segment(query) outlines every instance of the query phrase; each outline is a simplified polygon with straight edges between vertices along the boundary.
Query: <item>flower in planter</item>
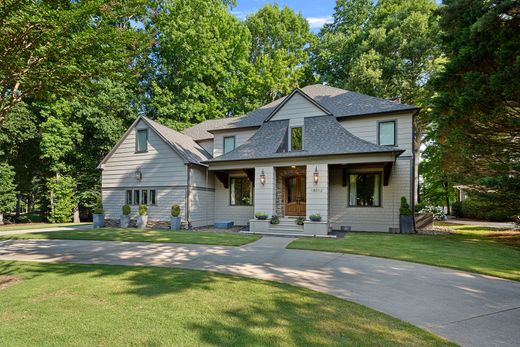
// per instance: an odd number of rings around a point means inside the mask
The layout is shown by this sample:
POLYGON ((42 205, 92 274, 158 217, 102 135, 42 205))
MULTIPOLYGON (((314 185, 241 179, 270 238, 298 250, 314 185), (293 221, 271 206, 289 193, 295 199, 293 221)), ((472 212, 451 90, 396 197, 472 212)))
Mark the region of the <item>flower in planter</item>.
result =
POLYGON ((305 217, 301 217, 301 216, 297 218, 295 222, 298 225, 304 225, 305 217))
POLYGON ((280 220, 278 216, 277 215, 273 215, 270 222, 272 224, 279 224, 280 222, 280 220))
POLYGON ((314 213, 316 214, 311 214, 309 217, 310 220, 316 222, 322 221, 321 220, 321 215, 318 213, 314 213))
POLYGON ((255 215, 255 217, 259 220, 267 220, 268 216, 268 215, 262 212, 257 212, 255 215))

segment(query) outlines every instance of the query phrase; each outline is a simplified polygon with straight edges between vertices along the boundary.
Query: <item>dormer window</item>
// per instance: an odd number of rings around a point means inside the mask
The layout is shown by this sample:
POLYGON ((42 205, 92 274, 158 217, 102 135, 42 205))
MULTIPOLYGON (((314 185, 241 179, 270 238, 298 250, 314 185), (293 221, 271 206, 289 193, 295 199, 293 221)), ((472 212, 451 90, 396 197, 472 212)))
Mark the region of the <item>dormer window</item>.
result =
POLYGON ((226 136, 228 137, 224 137, 224 154, 225 154, 235 149, 235 136, 226 136))
POLYGON ((136 144, 136 152, 138 153, 143 152, 147 152, 148 133, 148 129, 141 129, 137 131, 136 144))
POLYGON ((291 151, 303 150, 302 149, 302 136, 303 130, 302 132, 302 127, 294 127, 290 128, 290 140, 291 138, 290 145, 291 151))

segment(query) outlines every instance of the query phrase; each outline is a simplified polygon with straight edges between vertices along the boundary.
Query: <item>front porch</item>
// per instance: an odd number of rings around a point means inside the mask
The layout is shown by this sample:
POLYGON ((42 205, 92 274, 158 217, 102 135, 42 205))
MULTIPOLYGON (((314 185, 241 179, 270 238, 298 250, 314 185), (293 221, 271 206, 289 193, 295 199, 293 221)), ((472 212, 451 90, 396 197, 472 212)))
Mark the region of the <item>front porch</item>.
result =
MULTIPOLYGON (((408 182, 402 173, 410 170, 409 160, 396 161, 393 156, 375 157, 349 157, 302 161, 298 160, 286 161, 255 163, 246 168, 238 167, 236 162, 228 171, 223 168, 214 169, 215 175, 225 188, 230 197, 230 201, 240 199, 234 196, 236 189, 229 184, 239 176, 250 185, 251 195, 244 201, 252 201, 249 217, 242 225, 248 224, 251 232, 295 234, 308 235, 327 235, 333 230, 374 231, 394 231, 398 226, 399 197, 409 195, 408 182), (320 215, 321 221, 310 221, 310 215, 320 215), (265 221, 255 217, 256 213, 266 215, 265 221), (271 224, 272 217, 280 223, 271 224), (304 220, 297 223, 299 218, 304 220)), ((228 210, 239 209, 229 202, 228 210)), ((225 203, 216 198, 216 206, 225 203)), ((226 196, 217 192, 217 196, 226 196)))

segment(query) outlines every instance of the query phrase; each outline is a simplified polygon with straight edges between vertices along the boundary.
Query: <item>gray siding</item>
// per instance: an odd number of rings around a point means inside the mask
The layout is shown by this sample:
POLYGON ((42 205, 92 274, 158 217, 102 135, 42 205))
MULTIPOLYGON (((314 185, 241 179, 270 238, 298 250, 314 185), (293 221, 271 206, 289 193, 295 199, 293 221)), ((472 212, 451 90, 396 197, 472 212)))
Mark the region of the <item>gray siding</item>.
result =
POLYGON ((208 152, 208 153, 213 155, 213 145, 214 141, 212 138, 211 140, 207 140, 197 141, 198 144, 208 152))
POLYGON ((338 230, 342 226, 349 226, 355 231, 380 231, 387 232, 389 227, 399 228, 399 215, 400 199, 402 195, 409 199, 410 193, 410 178, 411 160, 397 160, 394 165, 388 186, 382 186, 382 207, 348 207, 348 186, 342 187, 342 172, 338 169, 333 169, 329 171, 330 187, 330 196, 329 219, 333 228, 338 230))
MULTIPOLYGON (((215 198, 214 209, 215 213, 214 216, 215 220, 233 220, 235 225, 247 225, 248 221, 254 217, 254 206, 234 206, 230 205, 230 189, 226 189, 221 182, 217 179, 215 179, 215 198)), ((243 174, 238 176, 244 176, 243 174)))
POLYGON ((232 130, 224 132, 219 132, 214 134, 213 157, 217 157, 223 154, 223 141, 224 137, 231 136, 235 136, 235 148, 245 143, 248 139, 252 137, 257 130, 255 129, 251 130, 245 129, 247 130, 236 129, 238 130, 232 130))
MULTIPOLYGON (((301 120, 306 117, 315 116, 326 115, 324 112, 298 93, 295 93, 287 103, 275 114, 271 120, 283 120, 287 119, 292 120, 295 120, 294 125, 302 125, 303 123, 301 120)), ((293 122, 291 121, 291 126, 293 126, 293 122)))
POLYGON ((348 131, 362 139, 377 144, 378 140, 377 138, 378 134, 378 122, 392 120, 397 120, 397 147, 407 150, 402 154, 405 156, 412 156, 413 126, 413 117, 411 112, 401 114, 381 116, 372 116, 355 118, 349 119, 349 118, 339 121, 348 131))

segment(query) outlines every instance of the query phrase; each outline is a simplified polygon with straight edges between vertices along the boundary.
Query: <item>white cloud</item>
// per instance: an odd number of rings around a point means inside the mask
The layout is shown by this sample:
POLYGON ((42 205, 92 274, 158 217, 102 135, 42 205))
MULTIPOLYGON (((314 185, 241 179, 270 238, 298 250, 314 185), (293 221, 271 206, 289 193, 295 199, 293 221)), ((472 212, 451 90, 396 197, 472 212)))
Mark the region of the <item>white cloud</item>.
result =
POLYGON ((310 29, 319 29, 325 24, 332 22, 332 17, 328 16, 326 17, 308 17, 306 18, 309 23, 310 27, 310 29))

